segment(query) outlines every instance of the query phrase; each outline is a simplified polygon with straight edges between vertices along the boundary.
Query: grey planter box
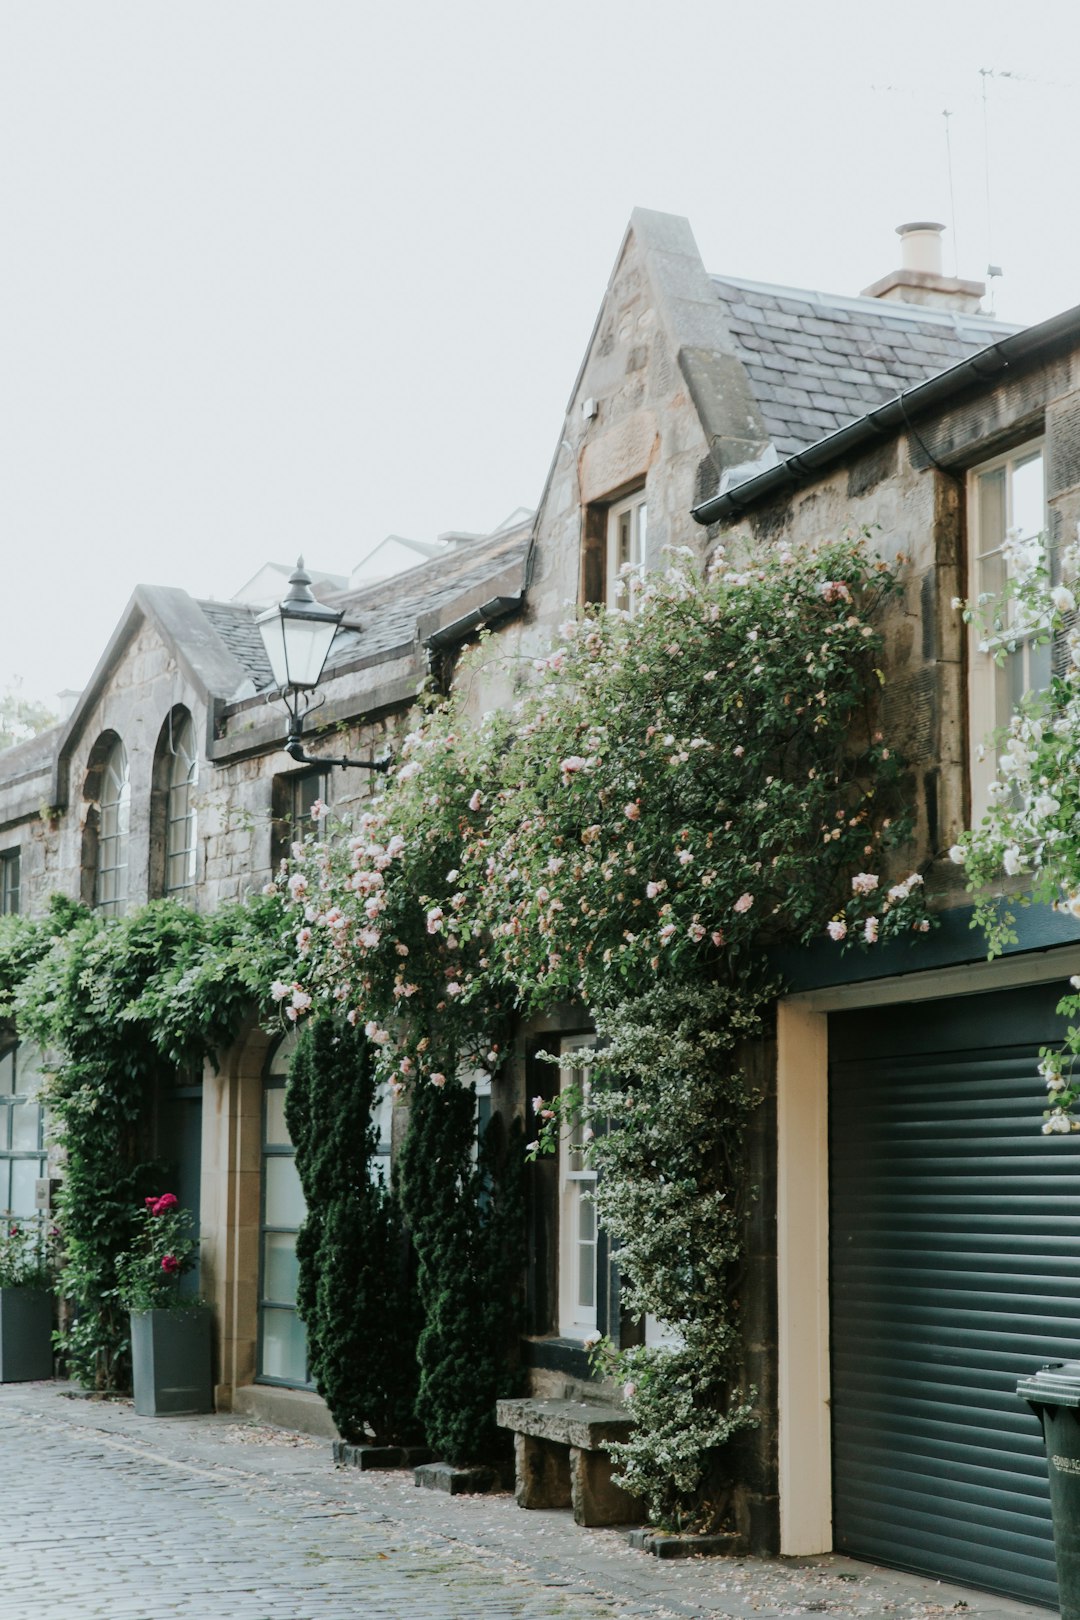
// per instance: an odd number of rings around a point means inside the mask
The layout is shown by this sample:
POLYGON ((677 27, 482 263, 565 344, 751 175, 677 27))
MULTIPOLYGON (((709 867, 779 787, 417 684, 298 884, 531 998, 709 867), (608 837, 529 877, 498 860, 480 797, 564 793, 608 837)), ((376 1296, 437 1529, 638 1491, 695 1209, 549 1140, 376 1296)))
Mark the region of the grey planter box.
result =
POLYGON ((139 1415, 150 1416, 202 1413, 213 1411, 211 1363, 211 1310, 199 1307, 160 1309, 131 1313, 133 1381, 135 1409, 139 1415))
POLYGON ((45 1379, 52 1379, 54 1372, 52 1337, 52 1294, 44 1289, 14 1287, 0 1289, 0 1383, 45 1379))

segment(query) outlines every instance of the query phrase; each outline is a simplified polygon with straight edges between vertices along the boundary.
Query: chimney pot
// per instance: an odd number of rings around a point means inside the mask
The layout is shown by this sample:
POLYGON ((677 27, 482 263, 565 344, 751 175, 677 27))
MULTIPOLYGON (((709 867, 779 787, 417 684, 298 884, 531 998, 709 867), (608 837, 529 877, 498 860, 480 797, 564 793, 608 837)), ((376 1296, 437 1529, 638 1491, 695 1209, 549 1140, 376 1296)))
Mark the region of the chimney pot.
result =
POLYGON ((903 224, 896 229, 901 239, 902 269, 938 276, 943 275, 942 236, 946 226, 936 222, 919 221, 903 224))

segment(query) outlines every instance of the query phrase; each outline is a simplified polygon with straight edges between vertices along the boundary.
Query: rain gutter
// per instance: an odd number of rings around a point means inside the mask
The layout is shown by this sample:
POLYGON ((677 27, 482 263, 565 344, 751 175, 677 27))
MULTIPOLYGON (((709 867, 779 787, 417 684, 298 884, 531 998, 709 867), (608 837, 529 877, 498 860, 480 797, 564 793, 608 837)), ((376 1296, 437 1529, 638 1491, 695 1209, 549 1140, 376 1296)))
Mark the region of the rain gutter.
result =
POLYGON ((774 495, 803 487, 836 461, 909 426, 912 419, 952 400, 956 395, 1032 358, 1066 339, 1080 338, 1080 304, 1046 321, 1005 337, 947 370, 904 391, 877 408, 745 482, 712 497, 692 509, 692 516, 704 526, 734 516, 774 495))

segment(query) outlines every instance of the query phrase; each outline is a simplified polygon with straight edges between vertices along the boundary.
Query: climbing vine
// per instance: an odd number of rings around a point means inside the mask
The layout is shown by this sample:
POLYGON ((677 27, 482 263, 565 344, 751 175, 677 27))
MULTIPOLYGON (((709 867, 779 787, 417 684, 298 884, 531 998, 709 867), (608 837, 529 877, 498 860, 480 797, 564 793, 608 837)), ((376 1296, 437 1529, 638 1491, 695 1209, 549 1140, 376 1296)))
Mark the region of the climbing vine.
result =
MULTIPOLYGON (((410 735, 386 794, 352 826, 321 820, 278 883, 295 916, 294 964, 271 988, 289 1018, 336 1007, 373 1042, 378 1079, 412 1099, 405 1188, 441 1161, 459 1191, 432 1221, 433 1245, 443 1244, 442 1283, 426 1297, 427 1321, 452 1324, 425 1368, 423 1388, 461 1386, 467 1273, 453 1279, 454 1223, 465 1207, 463 1070, 501 1067, 512 1017, 577 1000, 611 1037, 613 1057, 594 1064, 607 1129, 590 1150, 608 1169, 596 1199, 619 1257, 632 1309, 669 1323, 675 1340, 621 1363, 628 1406, 640 1428, 619 1454, 623 1473, 661 1518, 704 1521, 715 1448, 752 1420, 752 1395, 740 1373, 737 1280, 744 1257, 747 1180, 743 1141, 756 1093, 744 1079, 739 1044, 759 1031, 768 995, 767 948, 822 937, 869 946, 928 928, 921 873, 886 872, 908 834, 901 762, 878 730, 882 606, 898 588, 898 567, 873 556, 863 535, 760 557, 719 551, 705 579, 680 555, 639 593, 635 616, 599 610, 566 621, 552 650, 516 679, 517 701, 471 724, 467 705, 493 653, 484 643, 451 698, 410 735)), ((536 1153, 553 1147, 565 1108, 556 1097, 537 1099, 536 1153)))
MULTIPOLYGON (((1007 725, 984 745, 996 753, 986 815, 949 853, 962 868, 975 903, 973 925, 983 928, 991 958, 1018 941, 1015 908, 1041 904, 1080 919, 1080 627, 1077 623, 1076 585, 1080 574, 1080 538, 1063 549, 1055 576, 1043 536, 1025 538, 1010 534, 1002 551, 1007 584, 1001 593, 954 605, 980 633, 980 649, 1001 665, 1025 643, 1056 648, 1049 684, 1043 691, 1025 693, 1007 725)), ((1042 1131, 1050 1135, 1080 1130, 1076 1109, 1080 1101, 1080 976, 1073 977, 1057 1011, 1071 1020, 1063 1044, 1041 1049, 1039 1073, 1048 1091, 1042 1131)))
POLYGON ((118 1257, 132 1248, 143 1198, 157 1190, 161 1166, 152 1158, 151 1111, 155 1087, 190 1071, 230 1041, 243 1013, 265 996, 266 979, 282 959, 282 908, 276 900, 260 896, 250 906, 234 905, 207 919, 172 901, 152 902, 123 919, 106 921, 67 901, 56 900, 43 920, 13 916, 0 921, 0 1017, 44 1050, 51 1071, 42 1094, 64 1154, 58 1212, 63 1260, 57 1287, 72 1308, 60 1344, 71 1373, 89 1388, 110 1392, 128 1388, 130 1373, 128 1319, 117 1270, 118 1257))

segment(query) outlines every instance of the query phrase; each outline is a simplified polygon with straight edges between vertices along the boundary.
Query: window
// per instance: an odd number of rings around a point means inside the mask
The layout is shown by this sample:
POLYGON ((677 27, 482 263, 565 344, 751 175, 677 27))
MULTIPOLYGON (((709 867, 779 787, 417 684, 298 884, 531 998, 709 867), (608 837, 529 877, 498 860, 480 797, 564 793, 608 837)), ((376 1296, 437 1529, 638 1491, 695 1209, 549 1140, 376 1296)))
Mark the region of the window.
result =
POLYGON ((122 742, 116 739, 103 762, 98 801, 98 815, 95 905, 105 916, 119 916, 125 912, 128 892, 128 856, 130 801, 127 755, 122 742))
POLYGON ((304 837, 317 830, 310 814, 316 801, 329 804, 330 786, 330 772, 319 768, 275 777, 272 792, 273 837, 271 855, 272 865, 276 869, 282 860, 288 857, 293 843, 302 842, 304 837))
MULTIPOLYGON (((588 1128, 583 1118, 576 1116, 568 1124, 560 1144, 560 1297, 559 1328, 563 1337, 582 1338, 597 1330, 598 1276, 598 1233, 593 1195, 597 1174, 588 1164, 588 1128)), ((588 1065, 584 1061, 581 1066, 564 1071, 564 1085, 576 1085, 588 1097, 588 1065)), ((586 1051, 593 1043, 578 1040, 575 1049, 586 1051)))
POLYGON ((295 1162, 295 1151, 286 1125, 284 1106, 286 1080, 297 1037, 294 1032, 279 1043, 271 1057, 263 1087, 262 1160, 262 1211, 260 1237, 260 1273, 258 1377, 261 1381, 311 1388, 306 1329, 297 1312, 298 1265, 295 1239, 306 1214, 306 1204, 295 1162))
POLYGON ((43 1110, 37 1099, 41 1083, 40 1053, 30 1045, 11 1041, 0 1045, 0 1214, 27 1222, 37 1219, 36 1182, 46 1174, 43 1132, 43 1110))
MULTIPOLYGON (((1025 558, 1042 554, 1047 530, 1043 446, 1030 443, 971 472, 969 484, 970 597, 999 597, 1025 558)), ((990 653, 980 650, 979 626, 973 625, 969 645, 969 701, 971 756, 972 818, 976 822, 987 808, 987 790, 994 774, 993 732, 1006 725, 1024 693, 1042 691, 1050 684, 1051 646, 1038 644, 1018 623, 1014 650, 998 665, 990 653)))
POLYGON ((16 849, 8 851, 0 852, 0 915, 18 914, 20 891, 20 851, 16 849))
POLYGON ((198 780, 198 763, 193 724, 189 713, 181 711, 170 716, 166 729, 166 745, 168 749, 168 780, 166 800, 166 828, 165 893, 174 894, 193 886, 196 874, 197 815, 195 797, 198 780))
POLYGON ((606 600, 609 607, 626 609, 632 614, 635 610, 645 558, 647 527, 647 509, 644 491, 639 491, 609 508, 607 521, 606 600))

